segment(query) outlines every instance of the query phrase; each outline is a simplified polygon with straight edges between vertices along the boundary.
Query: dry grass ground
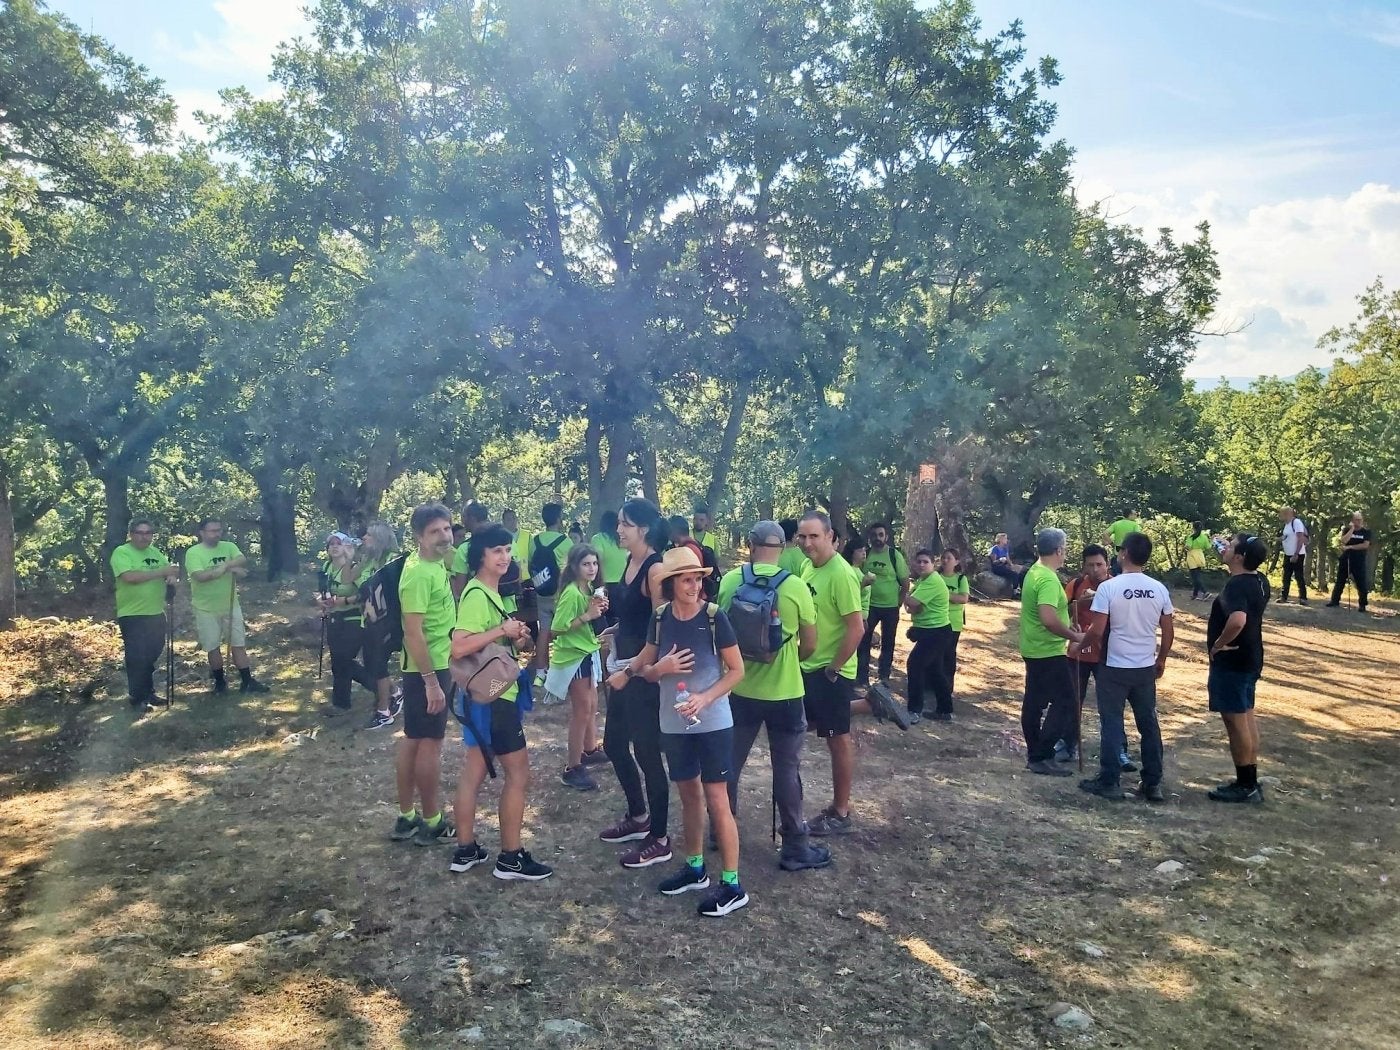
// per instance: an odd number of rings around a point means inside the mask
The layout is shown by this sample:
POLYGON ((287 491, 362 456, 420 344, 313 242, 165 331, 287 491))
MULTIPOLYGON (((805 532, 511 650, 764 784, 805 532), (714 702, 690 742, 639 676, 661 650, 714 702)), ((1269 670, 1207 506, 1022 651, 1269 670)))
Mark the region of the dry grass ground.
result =
MULTIPOLYGON (((1397 1046, 1395 992, 1400 943, 1396 669, 1400 666, 1398 621, 1318 608, 1270 610, 1268 671, 1260 691, 1264 775, 1279 778, 1263 808, 1212 805, 1203 792, 1231 771, 1220 725, 1204 711, 1201 606, 1187 603, 1160 701, 1168 743, 1168 804, 1107 803, 1026 771, 1017 722, 1020 672, 1011 605, 974 606, 963 642, 957 723, 899 731, 860 723, 855 835, 834 843, 838 863, 826 872, 779 873, 770 841, 765 752, 755 754, 742 796, 743 875, 754 904, 723 922, 697 918, 692 899, 656 895, 660 870, 625 872, 595 832, 619 812, 620 796, 608 772, 599 793, 581 796, 558 784, 565 718, 560 708, 538 709, 529 727, 536 773, 527 844, 559 872, 545 884, 499 883, 486 868, 451 877, 447 851, 389 843, 392 736, 318 725, 314 623, 299 620, 289 597, 266 589, 245 604, 262 610, 255 646, 276 692, 255 702, 206 696, 190 641, 181 646, 182 691, 175 708, 132 725, 115 669, 82 703, 88 668, 116 651, 106 627, 75 627, 72 666, 52 658, 54 623, 0 639, 9 702, 0 707, 0 1036, 4 1047, 326 1047, 555 1046, 1312 1048, 1397 1046), (1062 1000, 1094 1015, 1087 1032, 1056 1029, 1044 1009, 1062 1000), (62 698, 35 686, 63 670, 62 698), (1185 865, 1172 876, 1153 871, 1165 859, 1185 865)), ((830 792, 824 752, 809 742, 804 779, 813 812, 830 792)), ((456 746, 443 779, 455 782, 456 746)))

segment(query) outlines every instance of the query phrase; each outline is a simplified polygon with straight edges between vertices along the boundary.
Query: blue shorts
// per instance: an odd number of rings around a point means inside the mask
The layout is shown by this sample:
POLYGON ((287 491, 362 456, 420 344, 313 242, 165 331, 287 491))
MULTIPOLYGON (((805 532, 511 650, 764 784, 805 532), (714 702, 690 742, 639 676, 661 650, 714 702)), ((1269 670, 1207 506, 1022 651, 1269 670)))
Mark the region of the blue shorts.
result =
POLYGON ((1227 714, 1240 714, 1253 710, 1255 703, 1256 684, 1260 676, 1255 672, 1233 671, 1212 666, 1208 674, 1209 711, 1227 714))
POLYGON ((734 766, 733 728, 727 727, 702 733, 661 733, 661 745, 666 758, 671 781, 678 783, 698 778, 705 784, 730 782, 734 766))

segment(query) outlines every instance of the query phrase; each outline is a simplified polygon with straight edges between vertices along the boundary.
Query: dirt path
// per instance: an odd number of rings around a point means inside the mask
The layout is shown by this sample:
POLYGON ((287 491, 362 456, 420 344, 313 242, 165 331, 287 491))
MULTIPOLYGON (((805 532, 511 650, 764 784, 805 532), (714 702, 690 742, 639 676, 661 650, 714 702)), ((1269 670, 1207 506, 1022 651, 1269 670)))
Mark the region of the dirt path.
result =
MULTIPOLYGON (((655 894, 661 871, 624 872, 595 832, 617 814, 621 797, 608 773, 598 794, 581 796, 557 784, 565 718, 560 708, 538 709, 529 727, 537 781, 527 818, 529 847, 559 871, 543 885, 498 883, 485 868, 451 877, 446 852, 388 843, 391 738, 340 726, 294 736, 315 726, 314 627, 268 615, 259 636, 276 647, 273 701, 262 707, 199 696, 133 727, 119 703, 8 712, 0 739, 0 771, 42 737, 63 750, 63 776, 6 780, 0 807, 0 1042, 7 1047, 420 1047, 490 1045, 845 1047, 1395 1047, 1393 1002, 1400 943, 1396 672, 1400 662, 1397 622, 1320 609, 1271 611, 1269 671, 1261 687, 1262 775, 1279 778, 1264 808, 1218 807, 1203 792, 1231 771, 1220 728, 1204 711, 1200 607, 1185 608, 1160 706, 1168 742, 1166 806, 1089 799, 1073 781, 1028 776, 1017 724, 1020 676, 1010 606, 975 606, 962 649, 957 722, 910 731, 860 724, 855 835, 836 842, 833 870, 780 874, 770 837, 766 752, 755 754, 741 800, 744 881, 754 905, 722 923, 698 919, 692 901, 655 894), (1056 1000, 1079 1005, 1095 1019, 1084 1032, 1055 1028, 1044 1012, 1056 1000), (1153 870, 1167 859, 1184 865, 1171 876, 1153 870)), ((809 742, 804 777, 812 811, 831 790, 823 755, 809 742)))

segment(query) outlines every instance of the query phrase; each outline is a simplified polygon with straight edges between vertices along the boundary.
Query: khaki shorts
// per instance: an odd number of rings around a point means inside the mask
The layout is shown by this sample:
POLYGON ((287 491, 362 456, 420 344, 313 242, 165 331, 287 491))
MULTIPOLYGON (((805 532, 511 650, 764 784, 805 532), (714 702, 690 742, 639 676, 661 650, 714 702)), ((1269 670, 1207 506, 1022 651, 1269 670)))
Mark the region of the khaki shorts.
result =
MULTIPOLYGON (((206 652, 211 652, 230 642, 229 633, 229 616, 195 610, 195 617, 197 637, 201 649, 206 652)), ((231 644, 236 648, 246 647, 245 627, 240 606, 235 602, 232 612, 232 635, 231 644)))

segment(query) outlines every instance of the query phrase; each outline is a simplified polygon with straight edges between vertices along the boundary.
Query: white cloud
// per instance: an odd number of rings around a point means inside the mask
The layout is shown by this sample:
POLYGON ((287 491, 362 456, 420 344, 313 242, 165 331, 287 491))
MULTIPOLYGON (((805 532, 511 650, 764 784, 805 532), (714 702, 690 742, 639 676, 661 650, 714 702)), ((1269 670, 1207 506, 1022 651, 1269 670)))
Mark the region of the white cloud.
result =
POLYGON ((1370 151, 1351 141, 1297 138, 1210 149, 1176 151, 1124 148, 1087 152, 1076 163, 1081 201, 1101 201, 1113 219, 1152 231, 1166 225, 1185 238, 1199 221, 1209 221, 1221 271, 1219 304, 1211 329, 1231 334, 1203 340, 1188 374, 1196 377, 1290 375, 1307 366, 1330 364, 1331 352, 1317 349, 1317 341, 1328 329, 1349 322, 1356 313, 1355 297, 1379 276, 1391 287, 1400 286, 1400 186, 1365 181, 1358 171, 1400 171, 1397 144, 1370 151), (1323 185, 1351 187, 1340 192, 1323 190, 1323 185))
POLYGON ((1400 48, 1400 14, 1372 9, 1367 9, 1360 12, 1358 30, 1368 39, 1386 46, 1400 48))
POLYGON ((215 0, 212 6, 223 24, 213 38, 196 32, 188 40, 177 40, 163 33, 157 42, 177 60, 209 73, 230 74, 239 78, 266 78, 278 45, 306 32, 309 26, 301 5, 293 0, 215 0))

